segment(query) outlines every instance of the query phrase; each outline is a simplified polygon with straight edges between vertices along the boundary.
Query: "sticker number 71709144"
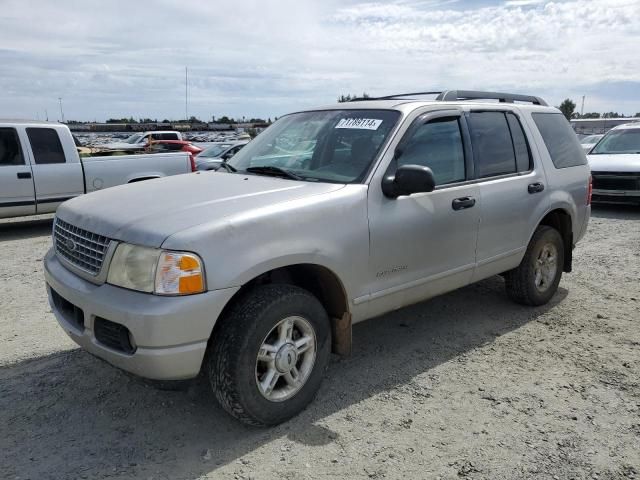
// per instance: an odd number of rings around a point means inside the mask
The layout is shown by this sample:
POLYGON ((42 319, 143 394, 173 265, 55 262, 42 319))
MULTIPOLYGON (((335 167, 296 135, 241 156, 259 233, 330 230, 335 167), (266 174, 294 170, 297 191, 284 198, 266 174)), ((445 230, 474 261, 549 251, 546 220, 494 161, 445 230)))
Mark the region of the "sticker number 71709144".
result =
POLYGON ((360 129, 377 130, 380 125, 381 125, 382 121, 381 119, 357 118, 343 118, 336 124, 335 129, 360 129))

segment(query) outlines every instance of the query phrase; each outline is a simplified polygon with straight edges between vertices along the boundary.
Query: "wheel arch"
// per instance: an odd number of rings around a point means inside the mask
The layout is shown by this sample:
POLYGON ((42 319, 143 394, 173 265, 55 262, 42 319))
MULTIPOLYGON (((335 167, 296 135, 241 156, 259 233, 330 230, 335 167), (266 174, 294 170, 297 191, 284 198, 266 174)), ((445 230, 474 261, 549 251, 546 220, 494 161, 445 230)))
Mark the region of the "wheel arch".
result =
MULTIPOLYGON (((235 303, 241 301, 255 286, 276 283, 294 285, 307 290, 319 300, 327 312, 331 323, 332 335, 332 352, 342 355, 348 355, 351 351, 351 317, 347 292, 341 279, 334 271, 322 265, 310 263, 298 263, 270 269, 255 276, 241 287, 226 304, 219 317, 222 320, 235 303)), ((225 322, 217 321, 210 338, 215 338, 215 331, 225 322)))
POLYGON ((143 181, 160 178, 163 177, 160 175, 149 175, 145 176, 132 178, 127 181, 127 183, 133 183, 143 181))
POLYGON ((555 208, 546 213, 542 219, 538 223, 537 227, 543 225, 549 226, 557 230, 560 234, 563 240, 564 252, 564 258, 563 271, 569 273, 572 269, 572 259, 573 241, 572 218, 570 213, 565 208, 555 208))

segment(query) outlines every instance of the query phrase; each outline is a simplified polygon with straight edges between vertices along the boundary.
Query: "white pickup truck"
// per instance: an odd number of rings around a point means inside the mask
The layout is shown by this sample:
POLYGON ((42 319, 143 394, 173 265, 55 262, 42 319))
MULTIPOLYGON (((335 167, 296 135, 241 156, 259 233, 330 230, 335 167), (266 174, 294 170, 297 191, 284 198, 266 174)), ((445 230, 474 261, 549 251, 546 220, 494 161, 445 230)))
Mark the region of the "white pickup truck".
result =
POLYGON ((64 201, 82 194, 118 185, 195 171, 195 162, 188 152, 157 154, 89 157, 80 158, 73 138, 67 126, 57 123, 26 121, 0 120, 0 218, 51 213, 64 201))

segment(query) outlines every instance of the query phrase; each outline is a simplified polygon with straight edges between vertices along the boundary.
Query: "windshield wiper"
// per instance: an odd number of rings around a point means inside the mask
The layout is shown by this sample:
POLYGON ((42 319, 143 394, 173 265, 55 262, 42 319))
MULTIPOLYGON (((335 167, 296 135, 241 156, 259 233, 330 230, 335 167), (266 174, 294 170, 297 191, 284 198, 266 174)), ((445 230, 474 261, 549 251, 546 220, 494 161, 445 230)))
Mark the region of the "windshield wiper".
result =
POLYGON ((237 169, 233 166, 229 164, 225 161, 223 160, 220 165, 220 167, 224 168, 227 172, 232 173, 238 172, 237 171, 237 169))
POLYGON ((246 168, 246 172, 267 175, 283 177, 296 180, 302 180, 304 178, 292 172, 282 168, 274 166, 254 166, 246 168))

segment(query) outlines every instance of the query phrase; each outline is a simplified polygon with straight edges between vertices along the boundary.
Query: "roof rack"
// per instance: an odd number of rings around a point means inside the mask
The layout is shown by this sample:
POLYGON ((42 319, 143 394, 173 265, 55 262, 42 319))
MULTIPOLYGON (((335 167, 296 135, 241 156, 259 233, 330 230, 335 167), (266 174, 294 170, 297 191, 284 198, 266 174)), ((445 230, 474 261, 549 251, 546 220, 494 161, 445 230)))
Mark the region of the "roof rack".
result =
POLYGON ((361 98, 353 99, 352 101, 375 100, 383 100, 398 99, 406 97, 429 95, 437 95, 435 100, 440 101, 478 100, 492 99, 504 103, 514 103, 515 101, 532 103, 536 105, 547 106, 547 103, 541 98, 536 96, 506 93, 481 91, 463 90, 446 90, 444 91, 416 92, 412 93, 396 94, 387 96, 372 98, 361 98))

